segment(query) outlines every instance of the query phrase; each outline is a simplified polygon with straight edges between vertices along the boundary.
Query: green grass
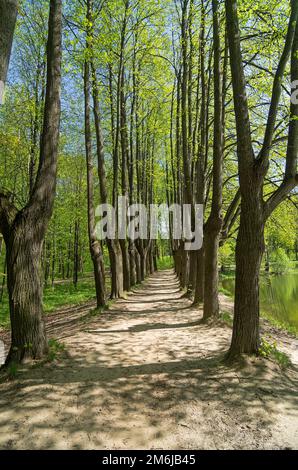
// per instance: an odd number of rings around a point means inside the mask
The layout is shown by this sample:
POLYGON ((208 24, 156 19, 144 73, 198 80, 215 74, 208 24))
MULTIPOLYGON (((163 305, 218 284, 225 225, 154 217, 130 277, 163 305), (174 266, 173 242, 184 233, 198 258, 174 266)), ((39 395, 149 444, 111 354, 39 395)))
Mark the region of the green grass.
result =
POLYGON ((57 359, 60 354, 65 351, 65 345, 57 340, 53 339, 50 339, 49 342, 49 350, 47 360, 48 362, 52 362, 57 359))
POLYGON ((17 363, 13 362, 11 363, 10 363, 7 369, 7 378, 10 380, 14 380, 16 378, 18 371, 19 365, 17 363))
POLYGON ((233 319, 230 313, 224 311, 220 313, 220 320, 221 320, 229 326, 232 327, 233 325, 233 319))
POLYGON ((261 344, 259 351, 259 355, 265 358, 271 359, 275 362, 283 369, 284 369, 290 366, 291 364, 290 358, 286 354, 277 349, 277 344, 275 341, 271 342, 270 339, 268 340, 262 337, 261 344))
POLYGON ((53 287, 46 288, 44 292, 44 309, 47 313, 55 311, 58 308, 64 306, 68 304, 76 304, 85 302, 91 299, 95 298, 95 288, 93 279, 86 280, 78 282, 77 288, 75 288, 73 284, 58 284, 53 287))
MULTIPOLYGON (((261 318, 263 318, 267 320, 271 325, 275 327, 283 330, 286 331, 295 336, 298 337, 298 330, 295 326, 291 325, 288 323, 277 319, 272 315, 269 314, 271 313, 266 312, 262 309, 261 308, 260 314, 261 318)), ((219 290, 220 293, 228 297, 233 301, 234 297, 231 292, 224 288, 220 285, 219 290)))
POLYGON ((284 330, 297 337, 298 337, 298 329, 294 326, 282 321, 278 320, 269 314, 263 311, 261 311, 261 317, 265 319, 273 326, 280 329, 284 330))
POLYGON ((224 295, 231 298, 233 297, 230 291, 229 291, 221 286, 219 288, 219 292, 224 295))
MULTIPOLYGON (((271 313, 266 312, 262 309, 261 308, 260 316, 268 321, 271 325, 275 327, 283 330, 286 331, 295 336, 298 337, 298 330, 295 326, 291 325, 288 323, 277 319, 272 315, 269 314, 271 313)), ((222 287, 220 287, 219 292, 223 294, 233 300, 233 295, 227 290, 222 287)))
MULTIPOLYGON (((78 282, 77 288, 75 288, 72 282, 62 282, 58 284, 56 283, 52 288, 51 286, 44 289, 43 304, 45 313, 51 313, 58 309, 67 305, 75 305, 89 301, 95 298, 95 290, 94 281, 92 277, 89 279, 85 279, 78 282)), ((3 300, 0 304, 0 327, 4 328, 8 328, 10 324, 9 315, 9 308, 7 292, 5 291, 3 300)), ((159 260, 158 270, 173 268, 173 261, 171 257, 164 257, 159 260)), ((109 287, 109 279, 107 279, 107 290, 109 287)), ((94 315, 99 313, 97 311, 94 315)))
MULTIPOLYGON (((44 290, 44 295, 43 304, 45 313, 50 313, 61 307, 68 305, 83 303, 95 298, 95 290, 93 278, 89 278, 91 279, 79 281, 77 288, 76 289, 72 283, 67 283, 57 284, 53 287, 49 287, 44 290)), ((9 308, 7 294, 5 294, 3 301, 0 305, 0 327, 9 328, 9 308)))
POLYGON ((172 257, 170 256, 165 256, 167 257, 163 257, 157 260, 157 264, 158 270, 162 270, 171 269, 174 267, 174 262, 172 257))

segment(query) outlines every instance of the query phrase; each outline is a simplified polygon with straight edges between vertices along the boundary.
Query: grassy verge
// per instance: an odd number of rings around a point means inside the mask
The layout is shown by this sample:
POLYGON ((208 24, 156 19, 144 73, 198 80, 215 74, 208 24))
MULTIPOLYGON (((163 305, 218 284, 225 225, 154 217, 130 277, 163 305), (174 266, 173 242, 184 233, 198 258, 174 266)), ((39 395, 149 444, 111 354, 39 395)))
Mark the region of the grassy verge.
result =
MULTIPOLYGON (((281 321, 269 314, 271 313, 265 312, 262 308, 260 313, 261 317, 262 318, 266 319, 273 327, 286 331, 296 337, 298 337, 298 330, 295 326, 291 325, 286 322, 281 321)), ((229 291, 221 286, 219 290, 220 293, 228 297, 233 301, 233 296, 230 291, 229 291)), ((224 318, 222 318, 224 322, 225 320, 229 325, 229 321, 226 321, 227 320, 227 316, 231 316, 227 312, 223 312, 224 318)))
POLYGON ((273 326, 279 329, 281 329, 288 332, 296 337, 298 337, 298 330, 296 327, 289 324, 285 322, 280 321, 273 317, 269 314, 263 311, 261 311, 261 317, 265 319, 273 326))
POLYGON ((220 320, 227 324, 228 326, 232 327, 233 325, 233 320, 232 315, 228 312, 223 311, 220 315, 220 320))
POLYGON ((270 338, 269 339, 263 338, 262 337, 261 344, 259 351, 259 355, 264 358, 271 359, 275 362, 283 369, 285 369, 291 365, 291 361, 288 355, 281 351, 277 348, 277 343, 270 338))
MULTIPOLYGON (((77 289, 73 284, 67 283, 55 284, 54 287, 49 287, 44 290, 44 295, 43 304, 45 313, 50 313, 61 307, 68 305, 75 305, 89 301, 95 298, 95 290, 93 278, 86 280, 78 281, 77 289)), ((5 295, 2 303, 0 303, 0 327, 8 328, 9 324, 9 308, 7 295, 5 295)))
MULTIPOLYGON (((260 347, 259 351, 259 355, 264 358, 272 360, 279 365, 281 369, 287 369, 291 364, 291 360, 287 354, 279 350, 277 345, 277 341, 270 336, 267 336, 262 338, 260 347)), ((230 312, 225 312, 225 311, 221 313, 220 318, 225 324, 232 328, 233 324, 233 320, 232 316, 230 312)))
MULTIPOLYGON (((51 286, 44 289, 43 302, 44 312, 48 314, 68 305, 77 305, 91 300, 95 298, 95 287, 92 275, 90 278, 79 280, 77 287, 75 287, 70 281, 55 283, 53 287, 51 286)), ((3 300, 0 304, 0 327, 4 328, 8 328, 10 324, 9 315, 9 308, 7 292, 5 292, 3 300)), ((171 269, 173 266, 173 260, 171 256, 161 258, 158 262, 158 270, 171 269)), ((107 291, 109 288, 110 281, 107 277, 107 291)), ((136 288, 140 286, 135 286, 136 288)))

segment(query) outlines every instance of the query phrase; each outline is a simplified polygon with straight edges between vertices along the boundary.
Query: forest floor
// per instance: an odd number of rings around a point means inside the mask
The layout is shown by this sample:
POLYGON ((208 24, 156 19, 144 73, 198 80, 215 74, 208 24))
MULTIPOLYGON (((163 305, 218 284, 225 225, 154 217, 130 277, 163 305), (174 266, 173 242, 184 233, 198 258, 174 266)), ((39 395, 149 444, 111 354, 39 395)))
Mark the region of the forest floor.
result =
MULTIPOLYGON (((13 381, 3 378, 0 387, 0 449, 281 449, 298 447, 298 341, 288 333, 273 329, 267 322, 263 322, 263 332, 277 338, 278 345, 292 360, 292 366, 283 371, 274 361, 257 358, 245 360, 231 367, 222 362, 231 338, 231 328, 222 321, 213 326, 201 324, 202 311, 192 306, 191 301, 183 296, 173 272, 168 270, 156 273, 123 300, 113 303, 108 310, 96 316, 90 314, 93 303, 77 307, 65 308, 47 317, 48 336, 65 343, 65 351, 53 362, 42 365, 22 365, 13 381)), ((230 300, 222 296, 222 311, 230 311, 232 307, 230 300)), ((8 343, 8 333, 3 333, 0 337, 8 343)))

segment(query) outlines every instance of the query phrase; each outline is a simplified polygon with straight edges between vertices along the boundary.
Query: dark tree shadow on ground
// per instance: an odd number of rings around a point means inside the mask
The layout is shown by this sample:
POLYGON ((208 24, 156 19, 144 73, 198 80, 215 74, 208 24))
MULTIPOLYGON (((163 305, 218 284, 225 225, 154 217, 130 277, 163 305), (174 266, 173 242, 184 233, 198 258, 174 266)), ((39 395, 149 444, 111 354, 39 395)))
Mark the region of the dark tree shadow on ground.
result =
POLYGON ((277 441, 274 434, 279 422, 281 406, 287 414, 290 427, 297 411, 297 371, 281 372, 278 367, 266 361, 257 359, 228 367, 223 361, 230 339, 231 329, 221 325, 211 326, 200 324, 202 313, 191 305, 189 301, 176 294, 176 282, 172 273, 168 271, 148 279, 142 289, 157 309, 145 309, 149 299, 142 299, 139 290, 130 294, 128 301, 116 302, 110 310, 96 317, 88 317, 89 310, 80 309, 78 318, 58 319, 58 315, 47 326, 49 335, 57 339, 66 338, 67 350, 57 362, 41 367, 24 366, 15 381, 3 384, 0 399, 2 436, 0 440, 0 448, 21 448, 42 449, 65 448, 73 449, 154 448, 203 448, 263 448, 283 446, 283 440, 277 441))

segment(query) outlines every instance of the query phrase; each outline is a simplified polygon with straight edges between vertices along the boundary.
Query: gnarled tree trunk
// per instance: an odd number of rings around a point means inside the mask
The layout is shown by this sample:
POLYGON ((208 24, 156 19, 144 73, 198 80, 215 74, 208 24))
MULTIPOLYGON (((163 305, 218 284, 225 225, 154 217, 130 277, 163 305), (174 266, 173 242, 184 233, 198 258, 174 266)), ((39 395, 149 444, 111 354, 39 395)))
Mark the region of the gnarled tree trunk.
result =
POLYGON ((34 187, 29 202, 23 210, 17 211, 11 202, 8 195, 0 193, 0 229, 4 236, 7 252, 8 274, 8 286, 12 335, 11 347, 5 364, 15 361, 19 362, 26 358, 40 358, 46 353, 47 349, 46 335, 42 315, 41 256, 44 239, 48 223, 52 214, 55 193, 56 181, 60 115, 61 56, 62 5, 60 0, 51 0, 50 5, 47 51, 47 81, 43 128, 40 147, 40 156, 38 172, 34 187))

